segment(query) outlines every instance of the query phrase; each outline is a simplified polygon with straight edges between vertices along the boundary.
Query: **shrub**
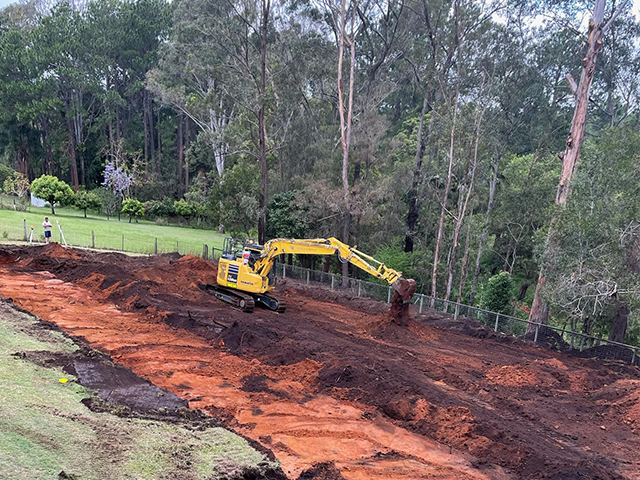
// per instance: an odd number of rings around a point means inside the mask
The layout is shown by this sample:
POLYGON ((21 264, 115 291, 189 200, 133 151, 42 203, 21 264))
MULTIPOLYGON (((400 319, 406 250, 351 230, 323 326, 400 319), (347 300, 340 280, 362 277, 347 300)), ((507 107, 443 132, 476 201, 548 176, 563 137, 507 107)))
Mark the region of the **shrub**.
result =
POLYGON ((132 218, 136 218, 136 224, 139 217, 143 216, 145 212, 144 205, 139 201, 135 199, 128 199, 123 202, 121 212, 126 215, 129 215, 129 223, 131 223, 132 218))
POLYGON ((159 200, 152 200, 148 201, 144 204, 145 210, 145 214, 149 219, 153 219, 161 217, 169 217, 175 213, 173 202, 170 198, 166 197, 161 201, 159 200))
POLYGON ((84 212, 84 218, 86 218, 87 209, 92 210, 99 210, 102 206, 101 198, 94 192, 88 192, 83 190, 78 192, 75 196, 74 201, 75 206, 84 212))
POLYGON ((4 188, 4 184, 7 179, 14 176, 17 172, 13 169, 3 164, 0 164, 0 188, 4 188))
POLYGON ((175 201, 173 206, 176 214, 186 219, 187 220, 197 215, 199 211, 199 206, 192 202, 189 202, 183 199, 175 201))
POLYGON ((483 290, 482 297, 483 308, 487 310, 508 315, 511 314, 512 307, 511 304, 514 296, 513 289, 514 285, 511 277, 508 272, 502 272, 489 278, 483 290))

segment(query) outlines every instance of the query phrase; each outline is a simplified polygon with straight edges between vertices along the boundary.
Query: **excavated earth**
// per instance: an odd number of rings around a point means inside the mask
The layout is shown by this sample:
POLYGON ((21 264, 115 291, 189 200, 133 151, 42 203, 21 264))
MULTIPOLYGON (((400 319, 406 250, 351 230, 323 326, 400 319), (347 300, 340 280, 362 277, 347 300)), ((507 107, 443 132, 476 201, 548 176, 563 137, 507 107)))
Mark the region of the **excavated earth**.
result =
POLYGON ((85 252, 52 245, 45 247, 0 246, 0 295, 106 354, 141 377, 223 422, 227 427, 273 451, 289 478, 374 480, 379 479, 640 479, 640 374, 638 368, 619 363, 577 358, 535 347, 524 342, 507 343, 429 326, 442 316, 432 312, 410 321, 406 328, 391 322, 387 304, 349 297, 334 291, 282 282, 276 291, 289 305, 284 315, 259 309, 250 315, 233 309, 198 288, 198 284, 215 282, 216 265, 195 257, 174 255, 141 257, 85 252))

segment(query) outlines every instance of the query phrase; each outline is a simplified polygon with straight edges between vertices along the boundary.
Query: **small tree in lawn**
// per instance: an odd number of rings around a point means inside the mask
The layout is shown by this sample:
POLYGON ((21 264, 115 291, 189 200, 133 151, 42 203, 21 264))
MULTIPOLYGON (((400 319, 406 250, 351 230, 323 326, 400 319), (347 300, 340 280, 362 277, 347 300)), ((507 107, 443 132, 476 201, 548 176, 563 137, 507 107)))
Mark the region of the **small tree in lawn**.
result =
POLYGON ((122 213, 129 216, 129 223, 131 223, 132 218, 135 218, 137 223, 139 218, 143 216, 145 212, 145 208, 143 203, 135 199, 128 199, 124 201, 122 207, 122 213))
POLYGON ((54 206, 56 202, 63 204, 72 201, 74 194, 70 186, 56 177, 51 175, 42 175, 42 176, 34 180, 31 185, 31 190, 34 195, 45 200, 50 203, 52 215, 55 215, 55 211, 54 206))
POLYGON ((121 201, 130 196, 130 188, 135 182, 133 175, 128 173, 123 167, 116 166, 114 162, 110 162, 105 166, 104 179, 102 185, 111 190, 121 201))
POLYGON ((108 221, 112 215, 118 211, 119 201, 120 203, 120 198, 109 189, 104 187, 94 190, 95 194, 99 199, 101 204, 102 210, 106 215, 108 221))
POLYGON ((74 201, 75 206, 80 209, 84 211, 84 219, 87 215, 87 209, 94 210, 98 210, 102 207, 102 202, 100 198, 96 193, 92 192, 88 192, 84 190, 80 190, 75 196, 74 201))
POLYGON ((16 196, 22 199, 28 192, 30 187, 30 183, 27 176, 23 174, 18 172, 14 172, 5 179, 4 184, 4 190, 7 194, 16 196))

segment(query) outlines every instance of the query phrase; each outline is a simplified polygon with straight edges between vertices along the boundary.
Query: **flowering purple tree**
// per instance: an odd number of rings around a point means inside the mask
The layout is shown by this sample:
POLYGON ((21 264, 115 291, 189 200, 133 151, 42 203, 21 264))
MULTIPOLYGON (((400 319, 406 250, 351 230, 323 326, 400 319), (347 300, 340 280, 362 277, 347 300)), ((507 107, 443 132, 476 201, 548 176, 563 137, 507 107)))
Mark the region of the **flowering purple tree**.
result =
POLYGON ((112 162, 106 164, 104 175, 104 181, 101 185, 105 186, 122 199, 129 196, 129 189, 135 182, 133 175, 128 174, 122 167, 118 167, 112 162))

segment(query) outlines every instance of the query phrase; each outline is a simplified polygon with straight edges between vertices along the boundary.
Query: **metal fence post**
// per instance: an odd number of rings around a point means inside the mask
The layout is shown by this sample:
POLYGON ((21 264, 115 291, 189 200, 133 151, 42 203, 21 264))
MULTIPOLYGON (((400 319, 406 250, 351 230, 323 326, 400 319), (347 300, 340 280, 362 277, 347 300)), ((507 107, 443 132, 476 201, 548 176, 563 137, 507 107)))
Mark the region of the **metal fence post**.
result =
POLYGON ((307 270, 306 280, 306 284, 309 285, 310 279, 310 270, 307 270))
POLYGON ((336 274, 331 274, 331 287, 332 291, 334 289, 335 275, 336 274))
POLYGON ((459 309, 459 303, 456 303, 454 314, 454 320, 456 320, 458 319, 459 309))
POLYGON ((176 253, 179 253, 179 242, 180 241, 176 240, 176 253))
POLYGON ((420 300, 419 314, 423 313, 422 312, 423 306, 424 295, 421 295, 420 300))
POLYGON ((283 264, 283 279, 286 279, 286 264, 283 264))
POLYGON ((25 218, 23 221, 24 237, 24 241, 27 241, 27 223, 25 218))
POLYGON ((123 233, 122 238, 122 249, 120 250, 124 251, 125 241, 125 237, 123 233))
POLYGON ((534 336, 534 343, 537 343, 538 336, 540 324, 536 324, 536 328, 534 336))
POLYGON ((631 363, 633 366, 635 363, 635 361, 637 353, 637 349, 633 349, 633 351, 631 363))
POLYGON ((388 296, 387 303, 391 303, 391 291, 392 289, 389 285, 388 290, 388 296))
POLYGON ((95 248, 95 234, 94 230, 91 230, 92 240, 92 248, 95 248))
POLYGON ((158 255, 158 240, 156 236, 155 240, 154 249, 154 254, 158 255))
POLYGON ((498 332, 499 322, 499 313, 497 313, 496 316, 494 328, 494 331, 498 332))
POLYGON ((358 290, 357 297, 360 297, 361 295, 361 285, 362 283, 360 279, 358 282, 358 290))

